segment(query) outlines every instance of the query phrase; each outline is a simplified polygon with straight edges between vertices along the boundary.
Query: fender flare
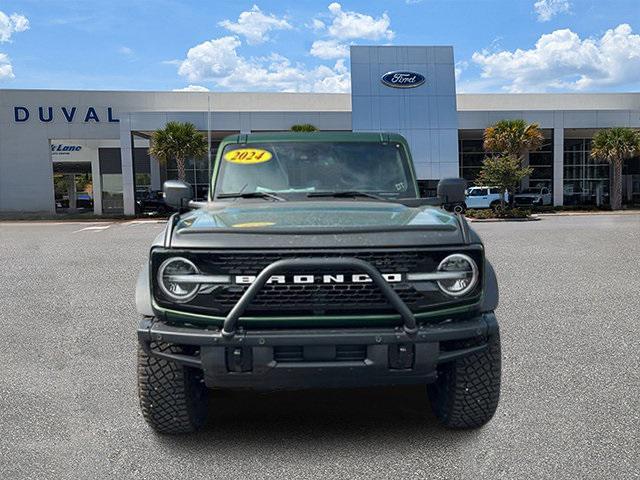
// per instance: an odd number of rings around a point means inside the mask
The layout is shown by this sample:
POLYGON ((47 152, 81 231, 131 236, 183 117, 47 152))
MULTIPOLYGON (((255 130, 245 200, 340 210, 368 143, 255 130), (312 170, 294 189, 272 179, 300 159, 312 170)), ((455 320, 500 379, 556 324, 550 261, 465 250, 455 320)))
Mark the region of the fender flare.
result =
POLYGON ((152 306, 151 295, 151 291, 149 279, 149 267, 145 266, 140 272, 137 279, 135 297, 136 305, 136 309, 138 313, 144 316, 155 316, 152 306))
POLYGON ((483 281, 484 288, 481 306, 481 312, 492 312, 497 308, 499 301, 499 291, 497 279, 495 271, 493 267, 489 261, 485 259, 483 281))

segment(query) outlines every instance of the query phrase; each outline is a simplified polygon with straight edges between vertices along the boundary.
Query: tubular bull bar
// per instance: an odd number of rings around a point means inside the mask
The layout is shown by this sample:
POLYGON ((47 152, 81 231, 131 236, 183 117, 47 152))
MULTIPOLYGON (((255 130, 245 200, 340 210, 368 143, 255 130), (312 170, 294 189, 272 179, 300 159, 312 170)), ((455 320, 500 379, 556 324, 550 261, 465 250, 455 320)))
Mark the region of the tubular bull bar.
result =
POLYGON ((368 262, 350 257, 335 258, 299 258, 279 260, 263 269, 224 320, 222 328, 183 326, 168 323, 153 317, 142 318, 138 330, 139 343, 147 354, 203 370, 207 385, 219 387, 280 388, 298 388, 302 386, 359 386, 432 382, 437 377, 436 368, 438 364, 455 360, 485 349, 487 340, 498 328, 494 313, 471 313, 468 318, 434 324, 418 325, 412 312, 375 267, 368 262), (239 319, 273 274, 304 269, 323 269, 348 268, 367 274, 403 319, 402 327, 260 329, 236 328, 239 319), (365 358, 353 361, 339 361, 333 356, 338 346, 361 346, 366 350, 365 358), (284 347, 302 347, 304 360, 300 363, 279 362, 274 353, 284 347), (152 342, 163 342, 191 347, 191 354, 157 350, 152 346, 152 342), (449 341, 474 340, 469 343, 457 344, 452 349, 449 341))
POLYGON ((363 260, 351 257, 329 258, 296 258, 279 260, 272 263, 262 270, 255 280, 244 293, 224 320, 222 335, 227 338, 232 338, 236 333, 237 322, 247 308, 272 276, 279 273, 293 271, 299 271, 307 269, 319 269, 324 270, 336 268, 350 268, 366 273, 400 315, 404 322, 403 329, 407 335, 415 335, 417 331, 417 322, 412 312, 406 304, 386 281, 377 269, 370 263, 363 260))

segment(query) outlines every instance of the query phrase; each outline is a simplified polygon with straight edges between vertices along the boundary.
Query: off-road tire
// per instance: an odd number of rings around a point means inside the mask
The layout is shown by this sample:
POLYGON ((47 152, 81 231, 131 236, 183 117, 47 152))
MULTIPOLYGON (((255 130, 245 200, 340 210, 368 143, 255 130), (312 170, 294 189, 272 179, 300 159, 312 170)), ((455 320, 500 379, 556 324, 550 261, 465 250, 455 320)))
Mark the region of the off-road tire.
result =
POLYGON ((466 212, 467 208, 466 204, 462 203, 454 205, 453 210, 454 213, 463 214, 466 212))
MULTIPOLYGON (((202 373, 196 369, 182 366, 174 362, 149 355, 138 345, 138 391, 141 410, 145 420, 155 431, 165 434, 176 434, 193 432, 205 425, 207 414, 207 388, 202 382, 202 373)), ((162 343, 151 345, 154 350, 170 353, 183 353, 181 347, 162 343)))
MULTIPOLYGON (((499 402, 501 370, 501 353, 499 332, 495 332, 488 340, 488 345, 484 350, 444 364, 438 369, 438 379, 435 383, 428 386, 428 392, 433 412, 438 419, 444 426, 454 429, 471 429, 481 427, 493 417, 499 402)), ((474 343, 466 343, 455 348, 469 348, 474 343)))

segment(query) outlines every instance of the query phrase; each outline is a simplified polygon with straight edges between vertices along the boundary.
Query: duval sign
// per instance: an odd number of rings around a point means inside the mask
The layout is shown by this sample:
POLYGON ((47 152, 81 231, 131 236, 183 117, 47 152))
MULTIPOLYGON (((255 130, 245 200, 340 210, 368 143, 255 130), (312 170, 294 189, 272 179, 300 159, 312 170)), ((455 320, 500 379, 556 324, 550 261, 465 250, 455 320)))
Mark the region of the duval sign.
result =
POLYGON ((119 119, 115 118, 112 107, 107 107, 104 109, 97 109, 91 106, 80 108, 76 106, 62 106, 58 107, 48 106, 29 107, 25 106, 14 106, 14 120, 17 124, 26 122, 31 118, 37 119, 41 122, 46 123, 52 122, 56 119, 60 119, 68 123, 77 122, 89 123, 93 122, 98 123, 102 121, 110 123, 118 123, 119 119))
POLYGON ((381 82, 385 85, 394 88, 414 88, 424 84, 426 80, 423 75, 415 72, 407 71, 392 71, 384 74, 381 78, 381 82))

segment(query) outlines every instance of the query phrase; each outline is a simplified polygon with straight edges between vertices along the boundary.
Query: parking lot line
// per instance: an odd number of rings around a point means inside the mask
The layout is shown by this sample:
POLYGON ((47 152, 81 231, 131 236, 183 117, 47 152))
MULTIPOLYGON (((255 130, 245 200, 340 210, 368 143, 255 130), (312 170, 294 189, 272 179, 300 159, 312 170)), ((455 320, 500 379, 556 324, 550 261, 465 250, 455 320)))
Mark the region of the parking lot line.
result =
POLYGON ((107 229, 113 224, 106 224, 108 225, 92 226, 86 227, 75 231, 71 233, 77 233, 85 231, 102 231, 107 229))

